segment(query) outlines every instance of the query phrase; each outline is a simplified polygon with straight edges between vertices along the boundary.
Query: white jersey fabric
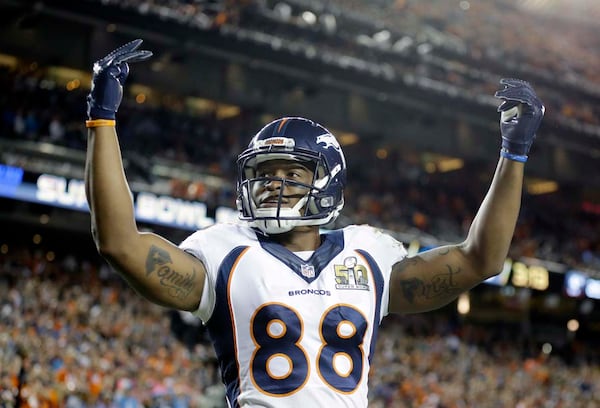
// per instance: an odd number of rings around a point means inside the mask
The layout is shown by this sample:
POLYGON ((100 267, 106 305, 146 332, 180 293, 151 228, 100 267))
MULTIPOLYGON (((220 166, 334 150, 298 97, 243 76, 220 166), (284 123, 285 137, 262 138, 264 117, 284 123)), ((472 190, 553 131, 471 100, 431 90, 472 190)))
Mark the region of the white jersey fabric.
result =
POLYGON ((368 373, 379 324, 388 311, 389 281, 392 266, 407 255, 403 245, 390 236, 370 226, 352 226, 322 234, 322 245, 306 261, 243 224, 219 224, 193 233, 179 247, 200 259, 206 267, 207 274, 201 302, 196 314, 207 326, 217 355, 230 407, 367 407, 368 373))

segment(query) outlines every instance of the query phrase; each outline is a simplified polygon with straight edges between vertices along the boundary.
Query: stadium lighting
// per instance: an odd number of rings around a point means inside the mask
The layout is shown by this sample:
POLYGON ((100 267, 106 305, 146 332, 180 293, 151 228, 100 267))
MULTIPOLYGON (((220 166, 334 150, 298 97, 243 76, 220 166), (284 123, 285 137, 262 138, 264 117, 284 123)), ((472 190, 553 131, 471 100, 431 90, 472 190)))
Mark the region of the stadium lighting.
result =
POLYGON ((464 315, 468 314, 470 311, 470 298, 468 293, 464 293, 459 296, 457 304, 457 310, 459 314, 464 315))
POLYGON ((580 325, 578 320, 574 319, 572 319, 567 322, 567 328, 569 331, 570 332, 576 332, 579 328, 580 325))
POLYGON ((384 43, 390 40, 391 36, 390 32, 387 30, 381 30, 373 35, 373 39, 377 42, 380 43, 384 43))
POLYGON ((552 345, 549 343, 544 343, 542 346, 542 352, 547 355, 549 355, 552 351, 552 345))
POLYGON ((317 17, 316 16, 313 12, 309 11, 304 11, 301 15, 302 20, 306 23, 310 25, 314 25, 317 21, 317 17))

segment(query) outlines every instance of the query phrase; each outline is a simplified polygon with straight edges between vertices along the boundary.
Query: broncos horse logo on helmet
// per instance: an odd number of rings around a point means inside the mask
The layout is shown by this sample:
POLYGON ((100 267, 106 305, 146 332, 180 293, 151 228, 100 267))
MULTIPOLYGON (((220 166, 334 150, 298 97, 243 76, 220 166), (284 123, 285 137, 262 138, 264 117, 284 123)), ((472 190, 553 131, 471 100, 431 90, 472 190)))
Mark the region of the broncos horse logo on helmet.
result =
POLYGON ((264 234, 275 234, 287 232, 298 226, 328 224, 336 219, 344 205, 343 191, 346 183, 346 162, 340 146, 334 135, 322 126, 310 120, 299 117, 284 117, 271 122, 264 127, 253 137, 248 146, 238 157, 237 207, 240 213, 240 219, 249 222, 250 226, 260 229, 264 234), (305 188, 306 193, 293 208, 286 208, 281 205, 282 187, 278 205, 270 208, 259 208, 254 192, 257 186, 273 180, 305 188), (313 182, 309 185, 272 177, 257 177, 257 165, 266 161, 281 159, 299 162, 314 171, 313 182))

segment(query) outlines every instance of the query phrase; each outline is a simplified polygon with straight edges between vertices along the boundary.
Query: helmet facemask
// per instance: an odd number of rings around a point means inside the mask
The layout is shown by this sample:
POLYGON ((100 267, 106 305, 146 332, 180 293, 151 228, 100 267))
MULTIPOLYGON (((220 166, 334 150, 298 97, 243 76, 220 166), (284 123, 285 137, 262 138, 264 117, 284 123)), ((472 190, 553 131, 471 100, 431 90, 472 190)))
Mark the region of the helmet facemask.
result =
POLYGON ((247 219, 251 226, 258 228, 266 234, 277 234, 287 232, 298 226, 328 224, 340 211, 331 211, 336 200, 325 190, 330 180, 330 173, 326 163, 319 157, 311 153, 303 154, 296 152, 294 154, 282 153, 258 153, 254 155, 250 155, 244 160, 240 162, 240 172, 243 176, 238 187, 238 206, 241 212, 242 219, 247 219), (279 177, 263 177, 257 176, 257 169, 259 164, 271 160, 283 160, 300 162, 303 167, 309 168, 313 175, 311 185, 279 177), (265 186, 270 183, 278 183, 278 188, 274 191, 268 191, 265 186), (292 206, 287 206, 286 201, 293 198, 300 199, 292 206), (271 200, 271 206, 265 207, 261 205, 264 199, 271 200))

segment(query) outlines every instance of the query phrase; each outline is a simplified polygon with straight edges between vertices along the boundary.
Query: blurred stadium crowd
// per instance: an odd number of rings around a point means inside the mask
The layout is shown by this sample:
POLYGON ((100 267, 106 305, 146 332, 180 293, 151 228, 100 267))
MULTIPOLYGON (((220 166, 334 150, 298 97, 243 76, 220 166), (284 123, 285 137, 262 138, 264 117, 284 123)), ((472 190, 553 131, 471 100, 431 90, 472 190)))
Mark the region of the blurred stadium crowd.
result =
MULTIPOLYGON (((389 80, 414 81, 413 72, 438 81, 448 94, 494 94, 499 67, 539 77, 542 96, 554 109, 548 111, 552 119, 592 137, 600 136, 600 105, 594 102, 600 94, 600 48, 596 33, 600 7, 589 1, 585 13, 560 9, 545 13, 527 11, 541 2, 511 1, 457 2, 400 0, 266 1, 101 0, 104 5, 131 9, 202 29, 219 29, 226 35, 265 34, 256 41, 274 41, 274 47, 298 46, 305 54, 389 80), (295 10, 312 8, 318 24, 295 10), (468 10, 491 16, 486 20, 472 18, 468 10), (432 46, 445 51, 434 56, 427 52, 432 46), (349 35, 363 29, 366 36, 349 35), (582 24, 566 23, 565 16, 582 24), (508 23, 519 30, 504 30, 508 23), (554 25, 551 32, 541 26, 554 25)), ((223 392, 211 347, 196 320, 152 305, 136 295, 97 257, 72 254, 52 259, 30 247, 16 247, 10 245, 0 249, 0 407, 14 407, 18 393, 23 407, 223 407, 223 392)), ((431 314, 390 320, 382 328, 371 380, 371 407, 594 407, 600 404, 599 350, 574 342, 571 359, 544 352, 506 328, 484 329, 431 314)), ((471 176, 487 172, 492 164, 468 163, 463 171, 429 174, 412 151, 390 151, 385 161, 377 157, 372 147, 361 143, 345 147, 350 170, 347 204, 340 222, 368 223, 394 231, 413 231, 418 235, 451 242, 462 238, 488 182, 471 176)), ((222 185, 173 179, 167 187, 170 195, 206 202, 210 207, 234 205, 234 158, 259 124, 255 113, 243 111, 230 120, 217 120, 215 113, 200 117, 162 107, 143 105, 127 99, 118 115, 123 153, 197 166, 206 174, 220 177, 222 185)), ((11 141, 44 142, 83 151, 86 143, 84 89, 65 90, 48 79, 46 67, 27 65, 15 70, 0 66, 0 138, 11 141)), ((600 270, 600 214, 582 211, 578 201, 564 192, 526 197, 510 256, 534 257, 592 270, 600 270)), ((128 175, 134 181, 147 181, 147 164, 132 157, 128 175)))
POLYGON ((310 59, 318 59, 330 65, 337 65, 391 81, 414 83, 426 89, 441 91, 447 95, 474 99, 482 95, 494 95, 499 71, 539 78, 536 87, 554 119, 572 129, 600 137, 600 109, 596 99, 600 96, 600 76, 595 68, 600 60, 600 45, 596 34, 600 8, 594 2, 578 2, 574 5, 564 1, 541 1, 509 0, 472 2, 435 0, 426 3, 415 0, 337 0, 326 2, 307 0, 180 1, 160 0, 89 0, 147 15, 152 15, 200 30, 218 30, 224 35, 270 45, 274 49, 286 50, 310 59))

